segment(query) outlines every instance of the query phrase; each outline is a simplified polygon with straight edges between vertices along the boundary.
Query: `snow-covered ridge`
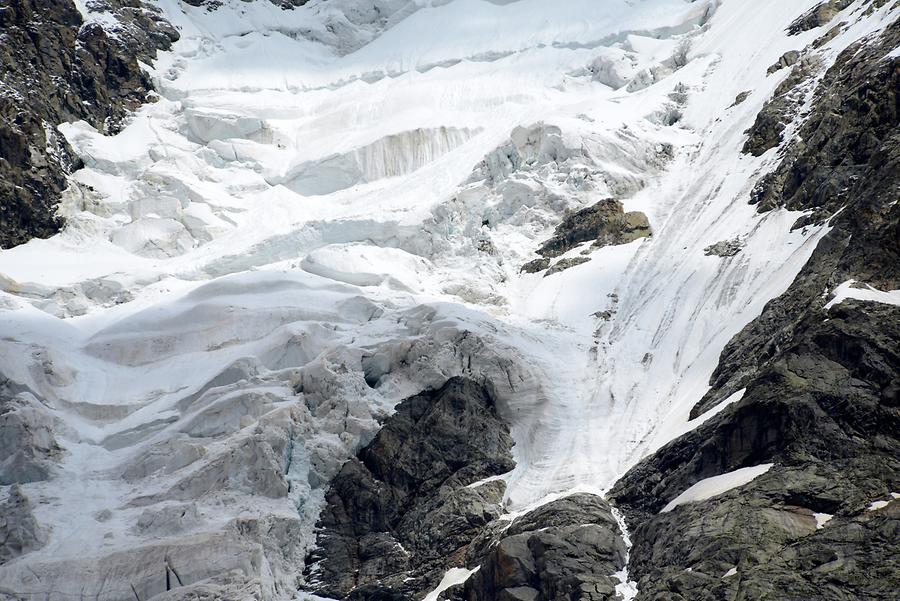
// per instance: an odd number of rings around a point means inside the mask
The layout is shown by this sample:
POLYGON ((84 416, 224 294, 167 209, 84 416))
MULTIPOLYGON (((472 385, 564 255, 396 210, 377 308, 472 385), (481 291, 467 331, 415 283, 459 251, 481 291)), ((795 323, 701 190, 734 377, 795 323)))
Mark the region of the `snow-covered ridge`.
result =
MULTIPOLYGON (((359 2, 316 2, 285 12, 268 2, 227 2, 215 11, 158 0, 183 37, 154 67, 160 101, 140 109, 124 132, 108 139, 81 122, 61 128, 87 165, 74 175, 63 209, 71 224, 61 235, 0 253, 0 352, 18 412, 47 427, 51 479, 24 485, 38 521, 50 529, 46 546, 0 568, 0 583, 16 591, 83 590, 101 598, 121 598, 133 583, 144 600, 162 591, 158 574, 163 557, 193 582, 235 570, 266 599, 293 596, 327 483, 402 398, 461 374, 493 382, 505 417, 512 423, 517 467, 507 478, 506 504, 511 512, 579 487, 602 491, 641 457, 683 431, 726 342, 789 285, 826 230, 789 231, 799 215, 779 210, 761 216, 746 202, 756 179, 774 164, 774 152, 757 159, 739 154, 745 131, 786 73, 765 74, 784 53, 808 45, 821 31, 785 37, 786 25, 816 2, 548 1, 385 2, 386 21, 347 12, 359 2), (622 246, 572 249, 564 258, 587 256, 592 260, 547 278, 519 272, 564 215, 611 196, 648 215, 654 236, 622 246), (704 255, 704 247, 739 238, 744 249, 727 258, 704 255), (103 589, 100 565, 114 566, 114 585, 103 589)), ((842 47, 883 26, 889 6, 860 19, 823 49, 823 69, 842 47)))

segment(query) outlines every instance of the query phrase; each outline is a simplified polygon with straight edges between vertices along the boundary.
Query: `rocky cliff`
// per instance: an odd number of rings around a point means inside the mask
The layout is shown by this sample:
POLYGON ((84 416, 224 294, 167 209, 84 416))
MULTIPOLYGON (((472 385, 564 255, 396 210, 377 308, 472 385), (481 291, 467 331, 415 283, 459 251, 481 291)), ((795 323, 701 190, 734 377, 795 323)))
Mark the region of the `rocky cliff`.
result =
POLYGON ((179 35, 156 8, 135 0, 90 0, 85 3, 87 14, 82 14, 72 0, 3 0, 0 4, 0 248, 9 248, 35 237, 47 237, 59 231, 62 224, 55 207, 67 183, 66 176, 82 164, 55 127, 61 123, 83 119, 102 132, 110 134, 119 131, 126 116, 151 96, 151 83, 138 62, 151 63, 158 49, 168 49, 179 35))
POLYGON ((0 249, 0 600, 170 601, 695 601, 894 599, 900 583, 900 201, 900 3, 881 0, 567 0, 441 0, 152 0, 0 0, 0 183, 4 192, 0 249), (60 229, 53 207, 68 185, 83 201, 65 203, 67 228, 60 236, 19 244, 60 229), (163 48, 153 80, 141 68, 163 48))
POLYGON ((893 290, 900 287, 900 148, 898 103, 900 60, 889 57, 900 44, 900 22, 895 21, 881 35, 846 49, 817 85, 811 108, 794 137, 784 141, 777 167, 759 183, 752 197, 761 212, 784 206, 809 212, 794 227, 827 220, 830 229, 791 286, 725 347, 708 392, 692 411, 696 418, 739 389, 747 389, 741 398, 693 432, 667 445, 621 479, 610 495, 626 512, 633 527, 632 575, 638 579, 642 599, 893 599, 896 594, 898 563, 900 460, 900 307, 851 298, 835 304, 824 293, 848 281, 893 290), (701 480, 769 462, 775 466, 737 490, 661 512, 665 505, 701 480))

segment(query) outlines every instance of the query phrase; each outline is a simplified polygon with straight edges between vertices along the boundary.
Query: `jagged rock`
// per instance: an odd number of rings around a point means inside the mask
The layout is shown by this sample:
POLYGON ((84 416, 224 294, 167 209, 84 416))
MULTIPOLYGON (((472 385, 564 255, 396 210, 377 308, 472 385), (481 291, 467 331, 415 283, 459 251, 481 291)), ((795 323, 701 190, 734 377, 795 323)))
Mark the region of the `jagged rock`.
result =
POLYGON ((770 74, 782 68, 790 61, 793 66, 791 72, 776 89, 772 97, 763 107, 752 126, 747 132, 748 138, 742 149, 743 153, 759 156, 781 144, 785 128, 796 116, 798 107, 804 98, 804 83, 808 81, 820 64, 820 59, 815 55, 797 56, 793 53, 788 53, 769 69, 770 74))
POLYGON ((735 98, 734 103, 728 108, 731 108, 739 105, 746 101, 752 93, 749 89, 748 91, 744 91, 738 94, 735 98))
MULTIPOLYGON (((900 41, 900 25, 896 21, 888 27, 879 43, 866 46, 853 45, 840 55, 834 66, 828 71, 816 91, 813 104, 815 108, 798 132, 798 143, 791 144, 777 169, 763 179, 753 191, 752 200, 762 212, 781 205, 793 210, 814 210, 817 214, 813 219, 818 222, 849 203, 874 205, 875 214, 865 214, 878 225, 891 207, 884 204, 895 200, 890 183, 897 180, 898 147, 895 128, 900 121, 896 106, 900 76, 897 69, 897 58, 884 58, 900 41)), ((859 235, 871 236, 872 232, 860 227, 859 235)), ((849 216, 840 221, 850 222, 849 216)), ((895 271, 885 264, 889 272, 895 271)), ((866 270, 877 273, 877 269, 866 270)))
POLYGON ((147 100, 151 87, 149 79, 141 70, 137 60, 150 62, 158 48, 168 49, 179 34, 159 14, 158 9, 146 7, 136 0, 111 0, 86 2, 88 9, 112 13, 121 25, 112 36, 96 22, 85 23, 72 0, 0 0, 0 80, 3 84, 0 94, 0 248, 7 248, 24 242, 33 237, 46 237, 58 231, 63 223, 55 214, 55 205, 66 186, 66 175, 82 165, 56 128, 59 123, 84 119, 103 132, 116 132, 128 112, 147 100))
POLYGON ((844 29, 847 24, 845 21, 836 25, 830 29, 824 34, 815 40, 812 45, 816 49, 820 48, 828 43, 838 36, 844 29))
POLYGON ((573 258, 563 258, 558 261, 545 273, 543 277, 547 277, 563 271, 570 268, 586 263, 591 260, 587 257, 575 257, 573 258))
POLYGON ((550 264, 551 260, 548 258, 540 258, 531 261, 522 266, 520 272, 531 273, 536 273, 544 270, 548 268, 550 264))
POLYGON ((707 247, 704 250, 705 255, 709 256, 730 257, 739 253, 744 248, 744 242, 738 238, 721 241, 707 247))
POLYGON ((778 62, 769 67, 767 73, 771 74, 784 68, 792 66, 800 60, 801 55, 799 51, 788 51, 780 57, 778 62))
MULTIPOLYGON (((780 338, 781 350, 751 377, 744 398, 693 432, 669 444, 629 472, 610 493, 631 519, 633 547, 631 569, 642 591, 681 595, 687 600, 723 586, 718 580, 698 580, 701 574, 720 576, 732 567, 763 570, 752 585, 825 577, 814 563, 787 565, 809 542, 804 539, 816 533, 811 513, 828 514, 854 520, 871 502, 900 489, 900 415, 897 410, 900 387, 900 311, 895 306, 861 306, 855 301, 846 301, 831 310, 828 319, 813 309, 790 336, 780 338), (665 504, 699 480, 736 469, 772 462, 777 464, 769 472, 737 490, 705 502, 683 505, 668 513, 656 514, 665 504), (689 567, 694 571, 687 583, 683 571, 689 567)), ((835 587, 815 598, 841 600, 849 589, 859 598, 888 599, 887 586, 865 575, 900 549, 890 533, 895 521, 877 527, 871 540, 855 534, 841 543, 855 563, 839 568, 853 584, 852 588, 835 587)), ((737 599, 734 587, 726 587, 730 592, 715 598, 737 599)), ((709 404, 696 407, 694 415, 709 408, 709 404)), ((746 576, 739 579, 742 587, 750 586, 746 576)))
POLYGON ((792 210, 813 210, 806 222, 819 222, 842 209, 831 221, 831 228, 787 292, 769 304, 763 314, 726 346, 712 380, 713 387, 699 404, 707 408, 721 393, 741 389, 752 374, 778 356, 785 341, 804 331, 812 332, 824 326, 822 312, 822 292, 852 278, 884 290, 900 289, 900 249, 896 243, 900 220, 896 191, 900 181, 900 145, 896 139, 900 118, 896 109, 900 77, 896 58, 889 60, 882 58, 900 43, 900 22, 891 24, 880 43, 863 49, 851 47, 826 74, 816 93, 813 111, 797 135, 802 142, 789 146, 780 165, 756 187, 755 196, 761 211, 783 205, 792 210))
POLYGON ((838 13, 853 4, 853 0, 828 0, 819 4, 805 13, 791 24, 788 29, 789 35, 797 35, 803 32, 823 26, 830 22, 838 13))
POLYGON ((400 598, 404 595, 414 596, 435 586, 448 566, 461 563, 466 547, 481 529, 500 515, 500 504, 505 486, 500 479, 469 487, 480 480, 508 472, 514 466, 510 452, 513 443, 507 426, 497 414, 494 400, 487 388, 465 378, 453 378, 438 390, 425 392, 402 402, 372 442, 344 466, 326 494, 327 506, 320 517, 317 550, 307 562, 319 592, 328 596, 361 599, 400 598))
POLYGON ((581 493, 551 502, 517 519, 503 532, 486 546, 486 552, 477 572, 462 585, 450 590, 446 598, 470 601, 510 600, 545 601, 581 600, 602 601, 616 599, 615 586, 620 582, 612 575, 624 566, 625 546, 608 504, 598 496, 581 493))
POLYGON ((9 495, 5 502, 0 507, 0 565, 24 554, 46 545, 46 533, 39 526, 32 512, 31 505, 19 485, 15 484, 10 489, 9 495))
POLYGON ((613 199, 607 199, 567 216, 557 227, 553 237, 542 245, 536 252, 546 258, 557 257, 585 242, 593 241, 595 247, 623 244, 651 235, 650 227, 646 215, 640 212, 625 213, 622 203, 613 199))
POLYGON ((757 195, 761 211, 777 207, 815 211, 804 224, 832 216, 830 228, 793 284, 725 347, 711 381, 711 388, 690 413, 694 419, 740 388, 747 388, 742 399, 637 465, 610 492, 632 525, 631 573, 645 599, 699 599, 893 599, 898 585, 898 507, 891 495, 900 489, 900 307, 849 299, 826 310, 827 291, 850 278, 889 290, 900 288, 900 260, 897 243, 900 220, 896 191, 900 174, 897 103, 898 57, 885 58, 900 42, 900 22, 894 21, 874 43, 849 47, 826 74, 814 93, 811 112, 772 175, 765 177, 757 195), (680 505, 670 512, 658 513, 666 504, 701 479, 768 462, 775 466, 749 483, 707 500, 680 505))

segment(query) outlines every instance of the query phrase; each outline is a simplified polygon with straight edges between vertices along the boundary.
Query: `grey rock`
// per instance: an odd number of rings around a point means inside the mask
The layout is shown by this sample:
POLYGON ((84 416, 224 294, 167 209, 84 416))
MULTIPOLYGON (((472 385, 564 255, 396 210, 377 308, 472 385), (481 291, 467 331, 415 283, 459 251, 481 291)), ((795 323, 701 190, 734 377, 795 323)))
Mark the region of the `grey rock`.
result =
POLYGON ((527 273, 536 273, 543 270, 547 269, 550 265, 551 260, 548 258, 540 258, 531 261, 522 266, 520 271, 527 273))
POLYGON ((730 108, 737 106, 741 104, 747 100, 752 93, 752 91, 744 91, 740 93, 736 96, 734 101, 730 108))
POLYGON ((824 34, 815 40, 812 45, 816 49, 820 48, 828 43, 836 37, 843 31, 844 31, 847 24, 846 22, 841 22, 830 29, 824 34))
POLYGON ((792 66, 800 60, 801 55, 799 51, 788 51, 780 57, 776 63, 769 67, 768 74, 771 74, 784 68, 792 66))
POLYGON ((586 263, 591 260, 587 257, 576 257, 572 258, 564 258, 559 260, 551 267, 546 272, 543 277, 547 277, 563 271, 570 268, 586 263))
POLYGON ((587 494, 576 494, 549 503, 517 519, 485 547, 484 557, 477 572, 462 586, 450 592, 446 597, 471 601, 485 601, 497 599, 532 601, 595 600, 602 601, 616 599, 615 587, 618 581, 613 575, 625 565, 625 546, 608 504, 599 496, 587 494))
POLYGON ((819 67, 820 59, 815 55, 802 56, 798 53, 789 52, 768 70, 770 74, 785 67, 790 63, 793 67, 790 73, 776 89, 772 97, 763 107, 751 128, 747 130, 748 138, 742 149, 743 153, 759 156, 781 144, 785 128, 797 115, 798 109, 804 98, 804 86, 819 67))
POLYGON ((820 3, 802 15, 789 26, 788 31, 789 35, 797 35, 803 32, 823 26, 829 23, 841 11, 853 4, 853 0, 828 0, 820 3))
POLYGON ((595 247, 624 244, 652 234, 646 215, 640 212, 625 213, 622 203, 613 199, 607 199, 565 217, 556 229, 552 238, 546 242, 537 250, 538 254, 546 258, 557 257, 585 242, 593 241, 595 247))
POLYGON ((704 250, 705 255, 710 256, 729 257, 734 256, 740 252, 743 248, 744 244, 742 240, 737 238, 729 240, 721 241, 707 247, 704 250))
POLYGON ((471 487, 477 481, 508 472, 514 467, 511 455, 512 441, 506 424, 498 417, 492 396, 486 387, 464 378, 452 378, 439 390, 424 392, 402 402, 372 442, 343 467, 326 494, 327 506, 319 520, 318 548, 308 559, 309 574, 319 593, 338 598, 377 599, 420 595, 434 587, 448 567, 462 565, 469 544, 486 525, 498 519, 505 484, 499 479, 471 487))
POLYGON ((31 504, 17 483, 11 487, 8 498, 0 507, 0 565, 45 545, 47 540, 46 532, 39 526, 32 512, 31 504))
POLYGON ((0 49, 0 80, 3 90, 0 94, 0 249, 24 243, 32 237, 46 237, 60 230, 62 222, 55 214, 55 205, 67 184, 66 175, 82 165, 55 127, 60 123, 85 119, 103 133, 117 132, 128 113, 147 100, 151 89, 150 81, 137 62, 152 62, 157 49, 168 49, 179 34, 160 15, 159 10, 135 0, 94 0, 86 3, 88 9, 112 13, 120 24, 113 36, 97 23, 85 23, 72 0, 0 0, 0 29, 3 39, 0 49))
POLYGON ((883 58, 900 44, 900 22, 896 21, 871 43, 851 46, 826 73, 814 93, 811 113, 800 127, 797 138, 783 149, 781 161, 754 194, 761 211, 783 206, 812 213, 795 228, 830 218, 831 226, 792 285, 726 346, 707 392, 690 413, 695 418, 741 387, 747 389, 741 400, 638 464, 615 485, 610 495, 624 511, 632 531, 630 574, 637 580, 642 599, 791 600, 894 599, 900 584, 897 501, 890 497, 900 486, 900 307, 849 299, 826 310, 826 291, 851 278, 889 291, 900 287, 900 259, 897 242, 900 214, 896 191, 900 182, 897 99, 900 80, 897 58, 883 58), (667 513, 658 513, 666 503, 703 478, 769 462, 775 466, 750 483, 704 501, 682 505, 667 513), (834 516, 819 529, 815 513, 834 516), (891 501, 881 509, 869 511, 870 502, 891 501))

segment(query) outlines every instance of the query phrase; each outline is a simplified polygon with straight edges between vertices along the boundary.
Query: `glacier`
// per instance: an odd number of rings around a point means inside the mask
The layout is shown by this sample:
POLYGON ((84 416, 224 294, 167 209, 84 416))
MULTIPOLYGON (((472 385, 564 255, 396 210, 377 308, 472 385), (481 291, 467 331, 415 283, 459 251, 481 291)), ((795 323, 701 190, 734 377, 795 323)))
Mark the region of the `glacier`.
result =
MULTIPOLYGON (((503 511, 513 517, 572 492, 606 493, 635 463, 705 420, 690 420, 727 343, 789 287, 831 226, 792 227, 804 213, 781 208, 762 214, 746 202, 756 184, 779 160, 777 149, 756 157, 740 153, 746 131, 788 72, 766 73, 785 53, 812 43, 822 32, 783 33, 815 0, 630 0, 545 2, 537 0, 314 0, 289 10, 265 1, 222 0, 217 7, 155 0, 182 37, 148 69, 159 97, 135 111, 122 133, 108 137, 82 121, 59 127, 86 166, 72 174, 59 209, 69 225, 60 234, 0 252, 0 367, 45 456, 31 459, 48 477, 23 482, 36 522, 47 530, 46 545, 0 567, 0 588, 45 598, 148 599, 165 593, 160 565, 170 565, 192 583, 238 571, 251 583, 245 594, 263 599, 305 598, 302 571, 330 480, 375 434, 400 400, 459 376, 492 383, 500 414, 510 424, 516 468, 504 475, 503 511), (647 216, 653 235, 619 246, 578 245, 558 259, 590 259, 551 275, 521 271, 565 215, 611 197, 647 216), (741 242, 733 256, 708 255, 703 250, 728 239, 741 242)), ((897 10, 885 3, 851 21, 821 52, 826 66, 850 45, 885 28, 897 10)), ((430 598, 475 572, 454 567, 430 598)), ((88 19, 105 22, 89 1, 78 6, 88 19)), ((742 392, 720 400, 718 411, 740 399, 742 392)), ((857 297, 844 285, 838 299, 857 297)))

